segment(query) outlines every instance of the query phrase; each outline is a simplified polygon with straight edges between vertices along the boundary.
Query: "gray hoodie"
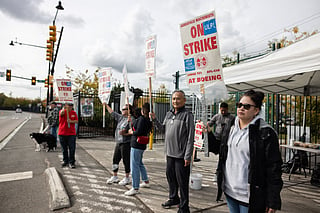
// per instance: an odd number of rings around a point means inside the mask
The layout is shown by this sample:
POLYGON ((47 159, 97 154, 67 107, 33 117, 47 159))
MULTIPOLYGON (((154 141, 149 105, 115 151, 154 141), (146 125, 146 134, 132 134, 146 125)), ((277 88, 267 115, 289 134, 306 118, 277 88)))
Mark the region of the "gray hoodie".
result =
POLYGON ((182 158, 185 160, 191 160, 192 155, 193 151, 194 139, 194 130, 195 132, 194 118, 191 112, 182 107, 178 111, 175 115, 174 109, 167 112, 166 116, 162 124, 157 120, 155 122, 156 126, 161 130, 159 131, 165 132, 165 145, 166 155, 170 157, 178 158, 182 158))

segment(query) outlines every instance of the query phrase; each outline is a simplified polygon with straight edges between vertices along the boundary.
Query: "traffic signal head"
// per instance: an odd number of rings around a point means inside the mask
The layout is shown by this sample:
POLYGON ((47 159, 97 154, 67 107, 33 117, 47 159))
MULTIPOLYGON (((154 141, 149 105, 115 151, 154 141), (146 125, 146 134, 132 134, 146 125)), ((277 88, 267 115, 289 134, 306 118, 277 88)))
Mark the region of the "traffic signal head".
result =
POLYGON ((45 87, 48 87, 48 79, 46 77, 45 82, 45 87))
POLYGON ((56 42, 56 26, 54 25, 50 26, 49 27, 49 37, 50 35, 49 39, 50 41, 55 42, 56 42))
POLYGON ((47 40, 47 49, 46 60, 53 61, 53 42, 49 40, 47 40))
POLYGON ((6 81, 11 81, 11 70, 6 70, 6 81))
POLYGON ((31 85, 36 85, 36 77, 32 77, 31 81, 31 85))

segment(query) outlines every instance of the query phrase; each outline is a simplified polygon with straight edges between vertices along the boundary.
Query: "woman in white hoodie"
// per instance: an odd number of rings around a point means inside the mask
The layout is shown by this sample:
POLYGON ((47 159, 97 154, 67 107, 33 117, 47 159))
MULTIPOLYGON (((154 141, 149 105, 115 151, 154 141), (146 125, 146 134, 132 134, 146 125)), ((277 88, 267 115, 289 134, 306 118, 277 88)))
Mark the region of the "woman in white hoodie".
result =
POLYGON ((281 202, 280 193, 283 183, 281 177, 281 170, 282 160, 279 148, 278 136, 274 129, 263 120, 259 115, 264 97, 263 93, 250 90, 244 94, 237 106, 237 117, 234 124, 222 139, 217 172, 218 178, 218 192, 217 201, 219 201, 223 191, 225 194, 230 213, 245 213, 249 212, 260 213, 273 213, 281 208, 281 202))

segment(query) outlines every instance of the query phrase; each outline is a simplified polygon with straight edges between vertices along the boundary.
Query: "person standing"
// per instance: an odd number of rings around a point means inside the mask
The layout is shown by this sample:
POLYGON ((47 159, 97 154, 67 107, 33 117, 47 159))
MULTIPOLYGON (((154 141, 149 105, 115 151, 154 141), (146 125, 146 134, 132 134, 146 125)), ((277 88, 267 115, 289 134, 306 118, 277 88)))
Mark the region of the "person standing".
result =
POLYGON ((147 136, 151 130, 152 126, 152 122, 150 120, 149 115, 150 103, 145 103, 141 110, 141 115, 133 124, 133 128, 129 130, 129 134, 132 134, 131 141, 131 150, 130 161, 132 180, 132 188, 124 194, 131 196, 139 193, 139 188, 148 188, 150 187, 149 183, 149 179, 147 173, 147 171, 142 161, 144 151, 146 150, 147 144, 142 144, 137 141, 137 136, 147 136), (141 174, 142 184, 140 184, 140 176, 141 174))
POLYGON ((130 170, 130 148, 131 150, 130 143, 131 135, 128 133, 129 127, 128 119, 129 111, 132 113, 131 107, 127 108, 131 105, 124 105, 122 108, 122 114, 113 111, 110 106, 106 105, 108 112, 112 115, 110 116, 114 117, 117 122, 117 126, 115 132, 115 136, 116 144, 114 149, 113 158, 112 171, 113 169, 113 176, 111 177, 107 180, 107 184, 118 183, 121 185, 126 185, 130 183, 130 176, 129 178, 130 170), (119 164, 122 158, 125 169, 125 177, 120 181, 117 174, 119 169, 119 164))
POLYGON ((52 101, 50 104, 50 106, 47 120, 50 130, 50 134, 54 136, 56 140, 55 142, 57 143, 57 131, 59 123, 59 110, 57 106, 56 102, 52 101))
POLYGON ((217 170, 218 186, 217 201, 221 201, 222 192, 224 192, 230 212, 235 213, 253 212, 256 213, 273 213, 281 209, 281 201, 280 192, 283 186, 281 166, 282 160, 279 148, 279 143, 277 134, 274 129, 263 120, 259 115, 264 97, 264 93, 252 90, 248 90, 243 96, 237 104, 237 115, 234 126, 233 126, 223 134, 219 156, 219 161, 217 170))
POLYGON ((234 122, 235 116, 230 114, 228 111, 228 104, 224 102, 223 101, 220 105, 220 113, 217 114, 212 117, 212 119, 206 124, 210 127, 214 127, 212 126, 216 125, 215 128, 214 135, 216 139, 217 140, 221 142, 222 133, 226 125, 230 126, 230 124, 232 124, 234 122))
POLYGON ((167 164, 166 165, 166 174, 169 187, 169 199, 161 205, 164 208, 169 208, 175 205, 179 205, 179 209, 178 212, 190 212, 189 207, 189 189, 190 167, 192 157, 194 141, 194 132, 195 130, 194 117, 190 111, 185 108, 186 99, 185 94, 182 90, 175 90, 172 94, 172 104, 173 108, 166 115, 162 125, 156 118, 155 113, 150 113, 151 117, 155 121, 155 125, 161 130, 165 132, 165 148, 167 164), (180 188, 180 198, 178 194, 180 188))
POLYGON ((76 112, 72 109, 73 105, 73 103, 66 103, 64 107, 60 110, 59 115, 59 129, 58 133, 61 146, 62 147, 63 159, 62 167, 69 165, 70 168, 75 168, 75 161, 76 139, 76 131, 75 124, 78 123, 78 118, 76 112))
MULTIPOLYGON (((213 116, 211 120, 208 123, 207 121, 208 131, 210 131, 210 127, 212 127, 215 125, 214 137, 212 138, 215 138, 215 143, 220 144, 221 144, 221 139, 223 131, 227 129, 226 127, 233 125, 235 118, 235 116, 230 114, 228 111, 228 104, 224 102, 223 101, 220 105, 220 113, 217 114, 213 116)), ((215 173, 213 181, 216 181, 216 175, 215 173)), ((215 155, 219 150, 218 148, 216 153, 215 151, 215 155)))

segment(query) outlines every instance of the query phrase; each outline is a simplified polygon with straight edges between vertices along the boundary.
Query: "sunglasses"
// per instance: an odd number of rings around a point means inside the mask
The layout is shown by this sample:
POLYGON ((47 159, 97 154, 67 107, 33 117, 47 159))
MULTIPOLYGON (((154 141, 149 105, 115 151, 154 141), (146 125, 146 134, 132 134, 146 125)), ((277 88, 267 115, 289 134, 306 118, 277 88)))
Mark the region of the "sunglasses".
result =
POLYGON ((129 109, 127 108, 123 108, 122 111, 127 110, 129 109))
POLYGON ((236 103, 237 108, 241 108, 243 106, 245 110, 249 110, 251 107, 251 106, 256 107, 255 105, 247 104, 240 103, 236 103))

